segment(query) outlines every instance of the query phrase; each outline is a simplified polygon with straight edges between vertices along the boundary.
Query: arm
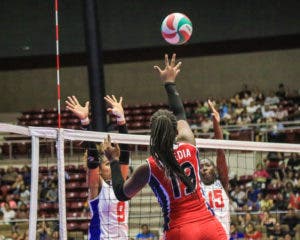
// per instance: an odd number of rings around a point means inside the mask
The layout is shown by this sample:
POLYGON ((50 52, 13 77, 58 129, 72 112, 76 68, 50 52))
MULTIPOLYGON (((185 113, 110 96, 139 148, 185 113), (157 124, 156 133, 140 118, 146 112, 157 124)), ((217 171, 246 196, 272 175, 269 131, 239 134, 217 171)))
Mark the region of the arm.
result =
POLYGON ((158 70, 161 79, 165 85, 165 89, 168 96, 168 100, 170 108, 176 116, 178 122, 177 129, 178 130, 177 141, 186 142, 190 143, 195 145, 195 139, 192 131, 189 125, 186 120, 186 117, 183 104, 178 92, 177 91, 175 81, 176 77, 180 71, 180 67, 182 63, 180 62, 175 65, 176 59, 176 54, 173 54, 170 63, 167 54, 165 56, 165 67, 162 71, 159 66, 154 66, 155 69, 158 70))
MULTIPOLYGON (((217 169, 220 180, 222 185, 227 193, 228 193, 228 187, 229 183, 228 174, 228 167, 226 161, 225 154, 223 149, 217 149, 217 169)), ((220 116, 219 114, 214 107, 211 101, 209 100, 208 99, 208 104, 212 112, 213 118, 213 125, 215 137, 215 139, 223 139, 223 133, 219 123, 220 123, 220 116)))
MULTIPOLYGON (((89 190, 89 200, 94 199, 99 193, 101 189, 102 185, 99 168, 99 153, 96 146, 95 142, 84 142, 84 145, 87 150, 85 156, 87 160, 87 174, 89 190)), ((81 124, 83 129, 88 130, 90 125, 89 126, 90 121, 88 116, 89 114, 89 102, 86 102, 84 107, 81 105, 75 96, 69 97, 66 101, 66 108, 71 111, 81 120, 81 124)))
POLYGON ((110 162, 112 177, 112 181, 114 192, 116 196, 119 201, 124 201, 128 200, 138 193, 147 183, 150 175, 150 171, 148 165, 144 164, 140 166, 136 169, 131 177, 125 181, 123 177, 122 177, 119 160, 120 156, 120 149, 117 143, 113 147, 109 136, 104 142, 105 146, 105 153, 110 162))
MULTIPOLYGON (((118 129, 119 133, 123 134, 127 134, 129 132, 128 131, 124 114, 124 110, 122 106, 123 99, 121 96, 119 101, 116 99, 114 95, 110 96, 108 95, 104 97, 105 101, 111 106, 106 110, 111 113, 115 116, 117 117, 117 121, 118 129)), ((119 160, 122 175, 124 179, 124 180, 128 177, 129 167, 129 145, 127 144, 120 144, 120 151, 121 149, 120 158, 120 162, 119 160)))

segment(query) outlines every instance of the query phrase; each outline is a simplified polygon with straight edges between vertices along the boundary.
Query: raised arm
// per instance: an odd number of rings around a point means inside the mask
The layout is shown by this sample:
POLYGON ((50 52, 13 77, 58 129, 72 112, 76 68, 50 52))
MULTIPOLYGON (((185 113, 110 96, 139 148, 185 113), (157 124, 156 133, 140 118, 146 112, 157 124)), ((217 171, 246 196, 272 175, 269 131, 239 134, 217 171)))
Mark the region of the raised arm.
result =
MULTIPOLYGON (((229 182, 228 175, 228 167, 226 162, 225 153, 223 149, 217 149, 217 169, 220 180, 226 192, 228 192, 228 186, 229 182)), ((222 130, 220 126, 220 116, 218 112, 214 107, 212 102, 209 100, 208 99, 208 104, 212 112, 213 120, 213 126, 215 137, 215 139, 223 139, 223 134, 222 130)))
MULTIPOLYGON (((100 190, 102 186, 102 183, 100 179, 100 172, 99 170, 100 158, 95 142, 85 142, 84 145, 86 149, 85 156, 87 160, 87 178, 89 190, 89 199, 93 199, 98 196, 100 190)), ((86 130, 89 129, 90 123, 89 116, 88 118, 89 112, 89 102, 86 102, 84 107, 81 105, 75 96, 69 96, 67 100, 65 101, 67 109, 73 112, 81 121, 82 128, 86 130)))
POLYGON ((161 80, 163 81, 168 98, 169 106, 175 115, 177 119, 177 131, 178 129, 177 141, 182 142, 187 142, 195 145, 195 140, 194 135, 187 121, 186 122, 186 117, 184 107, 182 101, 176 88, 175 80, 180 71, 181 62, 176 63, 176 54, 172 55, 171 61, 170 62, 168 56, 169 55, 165 54, 165 68, 162 70, 158 65, 153 67, 159 72, 161 80))
POLYGON ((106 157, 109 159, 111 168, 113 189, 116 196, 119 201, 127 201, 139 192, 148 182, 149 176, 150 176, 150 172, 149 168, 147 164, 140 165, 134 172, 130 178, 126 180, 122 177, 119 160, 120 158, 120 149, 118 144, 111 144, 111 140, 109 134, 108 137, 104 142, 105 150, 106 157))
MULTIPOLYGON (((117 120, 118 129, 119 133, 123 134, 127 134, 129 132, 128 131, 125 118, 124 111, 122 104, 123 103, 123 99, 124 98, 120 97, 119 102, 114 95, 111 96, 107 95, 104 97, 105 101, 111 106, 106 110, 109 112, 115 116, 116 116, 117 120)), ((130 158, 129 149, 129 145, 127 144, 120 144, 120 151, 121 149, 119 164, 120 162, 120 166, 123 178, 125 179, 128 177, 129 169, 129 156, 130 158)))

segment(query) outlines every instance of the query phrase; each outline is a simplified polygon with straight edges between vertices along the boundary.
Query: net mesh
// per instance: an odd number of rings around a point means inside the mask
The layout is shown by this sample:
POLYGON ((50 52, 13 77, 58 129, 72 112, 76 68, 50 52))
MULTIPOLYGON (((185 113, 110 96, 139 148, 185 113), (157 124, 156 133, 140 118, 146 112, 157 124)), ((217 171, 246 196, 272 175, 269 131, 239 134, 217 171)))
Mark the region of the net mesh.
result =
MULTIPOLYGON (((0 226, 2 235, 12 236, 12 234, 29 234, 34 240, 44 235, 50 235, 50 239, 82 239, 86 239, 91 216, 88 201, 87 169, 81 141, 89 141, 102 142, 107 133, 88 132, 73 130, 61 130, 46 128, 20 128, 15 126, 0 124, 0 131, 5 132, 6 140, 2 144, 6 150, 2 151, 1 180, 1 204, 13 200, 18 205, 13 207, 17 215, 0 226), (15 179, 7 180, 3 177, 11 167, 18 175, 22 175, 26 187, 30 192, 30 198, 25 196, 23 189, 18 191, 13 187, 15 179), (61 136, 61 154, 57 154, 59 145, 58 136, 61 136), (12 132, 16 138, 8 140, 12 132), (34 169, 38 168, 38 175, 34 175, 34 169), (58 174, 59 169, 63 172, 58 174), (20 210, 21 204, 24 209, 20 210), (38 176, 34 180, 33 176, 38 176), (33 223, 37 220, 37 224, 33 223)), ((216 149, 225 149, 226 160, 229 168, 230 186, 229 192, 230 198, 231 222, 236 223, 241 232, 246 232, 247 213, 258 229, 266 237, 270 235, 270 229, 262 223, 266 211, 270 211, 271 216, 296 239, 299 235, 299 225, 292 226, 283 220, 292 208, 295 215, 299 215, 299 163, 298 165, 300 149, 299 145, 293 144, 277 144, 229 141, 219 141, 208 139, 196 139, 201 158, 209 158, 216 163, 216 149), (242 197, 250 191, 254 192, 258 189, 262 196, 261 200, 250 202, 248 197, 242 197), (268 179, 260 179, 255 177, 255 173, 262 164, 270 176, 268 179), (292 189, 286 186, 290 179, 292 183, 292 189), (286 206, 282 206, 282 202, 286 202, 286 206), (291 159, 295 160, 295 165, 291 159)), ((162 236, 163 219, 161 214, 161 210, 150 188, 147 186, 129 202, 129 210, 128 227, 129 237, 134 239, 141 230, 141 225, 147 224, 157 240, 162 236)), ((145 161, 149 153, 149 136, 135 135, 122 135, 111 133, 113 141, 130 144, 130 153, 131 161, 130 166, 133 170, 145 161)))

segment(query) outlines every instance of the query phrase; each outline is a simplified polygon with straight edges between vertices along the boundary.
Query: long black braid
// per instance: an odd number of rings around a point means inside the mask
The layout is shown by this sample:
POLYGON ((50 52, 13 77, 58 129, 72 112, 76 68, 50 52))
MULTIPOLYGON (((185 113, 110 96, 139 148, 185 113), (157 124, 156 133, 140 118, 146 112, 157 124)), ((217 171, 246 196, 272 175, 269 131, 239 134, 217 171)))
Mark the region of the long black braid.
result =
POLYGON ((176 175, 188 188, 193 189, 193 185, 191 179, 185 174, 183 170, 178 163, 174 155, 173 145, 175 141, 177 133, 177 121, 175 115, 171 112, 167 110, 159 110, 151 116, 151 127, 150 148, 150 152, 153 157, 158 161, 159 160, 163 165, 172 179, 176 175))

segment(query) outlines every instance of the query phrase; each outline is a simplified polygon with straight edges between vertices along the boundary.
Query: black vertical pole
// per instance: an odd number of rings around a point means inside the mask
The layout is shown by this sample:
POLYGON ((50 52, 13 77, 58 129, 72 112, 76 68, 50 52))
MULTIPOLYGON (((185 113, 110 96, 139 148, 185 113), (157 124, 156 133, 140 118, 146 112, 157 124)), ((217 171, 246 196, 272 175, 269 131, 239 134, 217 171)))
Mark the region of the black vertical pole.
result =
POLYGON ((97 13, 97 0, 83 0, 85 34, 86 50, 87 56, 89 84, 90 100, 91 107, 92 113, 92 124, 93 130, 98 131, 106 131, 106 113, 105 104, 103 98, 105 95, 105 87, 103 65, 103 59, 101 39, 99 24, 97 13))

